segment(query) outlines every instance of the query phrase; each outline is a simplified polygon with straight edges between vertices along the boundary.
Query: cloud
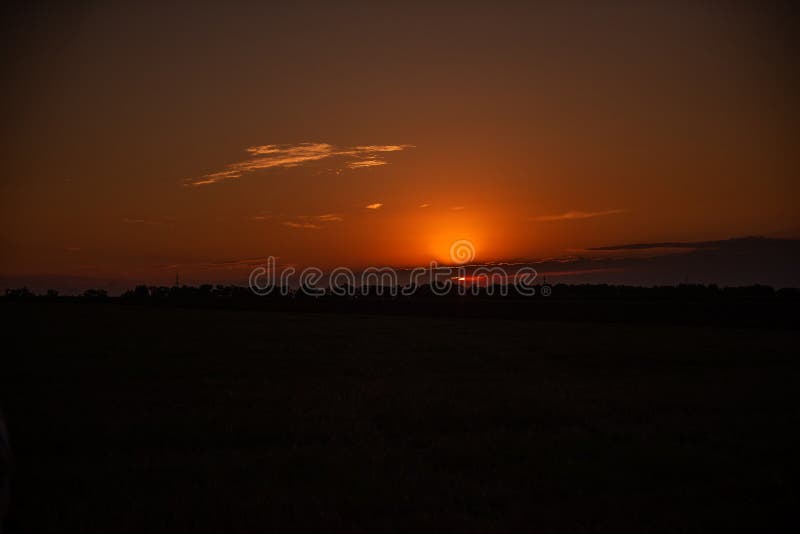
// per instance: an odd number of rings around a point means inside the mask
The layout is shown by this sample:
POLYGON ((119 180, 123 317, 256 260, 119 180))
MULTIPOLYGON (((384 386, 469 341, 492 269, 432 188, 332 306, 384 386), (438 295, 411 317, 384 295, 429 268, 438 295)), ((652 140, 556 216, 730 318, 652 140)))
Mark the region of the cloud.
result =
POLYGON ((422 209, 430 207, 432 205, 429 203, 424 203, 418 206, 422 209))
POLYGON ((292 228, 303 229, 322 229, 325 224, 343 222, 344 218, 340 215, 333 213, 327 213, 329 214, 313 215, 314 216, 303 215, 297 216, 289 220, 283 222, 284 225, 292 228))
POLYGON ((227 180, 240 178, 244 175, 263 169, 296 167, 312 162, 334 157, 346 158, 350 160, 346 165, 349 169, 357 169, 384 165, 388 164, 382 154, 390 152, 402 151, 414 145, 385 145, 337 146, 326 143, 301 143, 296 145, 286 144, 276 144, 255 146, 245 149, 249 155, 248 159, 230 164, 222 170, 187 180, 184 185, 195 186, 209 185, 227 180))
POLYGON ((572 211, 554 215, 545 215, 534 217, 533 220, 540 222, 546 222, 570 220, 576 220, 592 218, 617 214, 626 213, 630 210, 622 209, 615 209, 611 210, 590 212, 572 211))
POLYGON ((375 210, 379 209, 385 204, 378 202, 377 203, 373 203, 366 206, 365 207, 366 209, 375 210))
POLYGON ((321 215, 315 216, 316 219, 322 222, 341 222, 345 219, 341 216, 336 214, 325 214, 321 215))
POLYGON ((413 145, 369 145, 365 146, 358 146, 354 147, 355 150, 363 152, 391 152, 404 150, 404 149, 413 147, 413 145))
POLYGON ((297 229, 320 229, 323 227, 319 225, 311 223, 306 223, 290 221, 286 221, 282 223, 286 226, 297 229))
POLYGON ((366 160, 355 161, 347 164, 347 167, 351 169, 355 169, 376 166, 386 165, 388 163, 384 160, 374 159, 368 159, 366 160))
POLYGON ((461 211, 465 209, 465 206, 452 206, 450 209, 453 211, 461 211))
POLYGON ((659 249, 698 249, 719 248, 723 246, 747 244, 751 247, 757 245, 771 243, 792 242, 797 241, 790 239, 768 238, 756 236, 735 238, 724 240, 705 241, 695 242, 672 242, 638 243, 621 245, 594 247, 585 249, 591 251, 615 251, 636 250, 659 249))

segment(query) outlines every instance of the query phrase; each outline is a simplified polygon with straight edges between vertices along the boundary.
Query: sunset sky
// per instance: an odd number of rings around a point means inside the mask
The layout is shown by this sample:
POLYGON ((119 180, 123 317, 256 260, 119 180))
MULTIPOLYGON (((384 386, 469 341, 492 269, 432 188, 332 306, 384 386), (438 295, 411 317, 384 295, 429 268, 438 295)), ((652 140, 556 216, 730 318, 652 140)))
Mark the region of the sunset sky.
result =
POLYGON ((474 242, 478 261, 530 260, 599 254, 587 249, 641 243, 711 241, 748 236, 800 238, 798 127, 800 117, 795 15, 781 2, 645 2, 415 3, 295 2, 280 4, 241 1, 220 3, 100 2, 11 5, 3 8, 3 80, 1 276, 15 280, 118 280, 122 284, 171 283, 177 271, 188 284, 237 279, 251 263, 272 254, 286 264, 321 266, 414 265, 446 260, 450 243, 460 238, 474 242))

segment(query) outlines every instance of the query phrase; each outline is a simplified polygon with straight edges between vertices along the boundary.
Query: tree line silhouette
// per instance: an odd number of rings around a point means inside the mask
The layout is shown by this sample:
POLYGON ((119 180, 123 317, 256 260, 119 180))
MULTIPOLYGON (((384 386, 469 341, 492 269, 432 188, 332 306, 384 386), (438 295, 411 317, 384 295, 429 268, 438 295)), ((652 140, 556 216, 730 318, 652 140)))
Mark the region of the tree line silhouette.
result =
POLYGON ((366 286, 355 289, 345 287, 339 288, 344 294, 337 294, 329 288, 321 289, 321 294, 316 297, 298 289, 277 288, 267 296, 258 296, 245 286, 204 284, 197 286, 158 286, 138 285, 116 297, 109 296, 108 292, 101 288, 89 288, 79 295, 62 296, 55 288, 38 294, 26 287, 5 289, 5 298, 10 300, 67 298, 92 300, 105 299, 139 302, 155 301, 274 300, 352 300, 367 299, 390 300, 415 300, 436 298, 485 299, 608 299, 612 300, 643 299, 684 299, 773 298, 792 299, 800 297, 800 288, 775 288, 764 285, 755 285, 732 287, 720 287, 715 284, 682 284, 671 286, 640 286, 597 284, 558 284, 551 286, 544 284, 534 286, 535 294, 531 296, 522 294, 512 283, 505 287, 498 285, 478 288, 462 293, 454 283, 447 292, 435 291, 428 285, 421 285, 408 295, 401 295, 397 289, 386 286, 366 286))

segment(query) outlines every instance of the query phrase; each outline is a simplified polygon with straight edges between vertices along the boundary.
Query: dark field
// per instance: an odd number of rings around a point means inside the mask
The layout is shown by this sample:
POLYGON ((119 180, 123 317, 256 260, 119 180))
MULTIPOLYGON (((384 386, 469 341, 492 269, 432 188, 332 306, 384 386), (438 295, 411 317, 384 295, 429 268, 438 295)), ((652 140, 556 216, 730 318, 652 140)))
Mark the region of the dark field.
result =
POLYGON ((311 529, 376 531, 432 527, 461 531, 612 532, 792 531, 798 524, 798 442, 800 366, 794 352, 800 336, 792 329, 578 322, 538 322, 533 320, 325 314, 164 308, 107 303, 3 302, 4 328, 0 394, 16 456, 9 532, 257 532, 311 529))

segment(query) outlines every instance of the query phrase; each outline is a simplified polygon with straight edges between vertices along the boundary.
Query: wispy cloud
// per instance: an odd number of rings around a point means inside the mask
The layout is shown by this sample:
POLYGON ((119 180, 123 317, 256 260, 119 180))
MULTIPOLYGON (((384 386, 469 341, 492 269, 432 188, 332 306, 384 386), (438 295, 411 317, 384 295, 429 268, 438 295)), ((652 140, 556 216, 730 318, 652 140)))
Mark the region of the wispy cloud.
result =
POLYGON ((431 204, 426 202, 418 206, 422 209, 427 208, 431 206, 431 204))
POLYGON ((296 216, 289 220, 283 222, 284 225, 292 228, 301 229, 322 229, 325 224, 342 222, 345 220, 341 215, 333 213, 326 214, 316 215, 311 216, 305 215, 296 216))
POLYGON ((545 215, 534 217, 533 220, 540 222, 545 222, 571 220, 576 220, 607 216, 617 214, 627 213, 630 210, 622 209, 614 209, 612 210, 597 211, 591 212, 573 211, 552 215, 545 215))
POLYGON ((453 211, 461 211, 465 209, 465 206, 452 206, 450 209, 453 211))
POLYGON ((341 216, 336 214, 324 214, 315 216, 316 219, 322 222, 341 222, 345 219, 341 216))
POLYGON ((384 160, 380 159, 367 159, 365 160, 354 161, 347 164, 347 168, 354 169, 363 168, 377 166, 385 165, 388 163, 384 160))
POLYGON ((286 221, 282 223, 286 226, 297 229, 320 229, 323 227, 317 224, 304 222, 286 221))
POLYGON ((773 238, 769 238, 758 236, 747 236, 749 237, 734 238, 722 240, 691 242, 671 242, 639 243, 620 245, 596 247, 588 248, 589 251, 615 251, 632 250, 655 249, 714 249, 726 246, 730 246, 734 245, 743 247, 754 248, 760 246, 784 243, 792 243, 799 244, 800 240, 773 238))
POLYGON ((375 210, 379 209, 385 204, 378 202, 377 203, 373 203, 365 206, 366 209, 375 210))
POLYGON ((346 167, 350 169, 365 168, 389 164, 384 158, 384 153, 400 151, 413 147, 413 145, 387 145, 337 146, 325 143, 301 143, 296 145, 284 144, 276 144, 255 146, 245 149, 249 155, 247 159, 227 165, 224 169, 204 175, 200 177, 187 180, 185 184, 191 186, 209 185, 222 181, 239 178, 246 174, 265 169, 276 168, 296 167, 307 163, 335 157, 347 158, 346 167))

